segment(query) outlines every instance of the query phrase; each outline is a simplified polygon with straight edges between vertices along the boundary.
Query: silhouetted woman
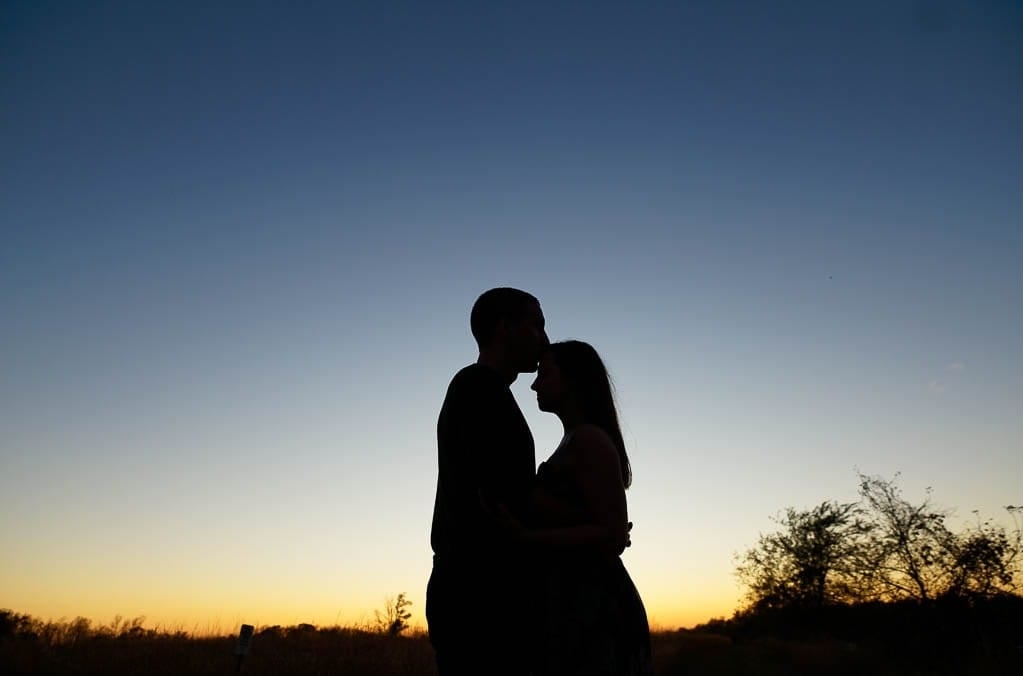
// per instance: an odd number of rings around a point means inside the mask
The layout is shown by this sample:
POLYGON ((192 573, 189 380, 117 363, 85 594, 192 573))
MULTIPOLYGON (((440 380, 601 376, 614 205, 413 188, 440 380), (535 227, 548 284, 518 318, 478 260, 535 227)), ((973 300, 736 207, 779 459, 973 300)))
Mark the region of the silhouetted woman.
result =
POLYGON ((542 568, 539 577, 538 639, 537 674, 585 674, 591 676, 645 676, 651 673, 649 628, 643 604, 619 556, 627 542, 628 520, 625 490, 631 483, 631 469, 621 433, 609 375, 598 353, 588 344, 577 340, 552 344, 542 357, 533 386, 540 410, 556 414, 564 425, 564 436, 554 453, 538 469, 530 529, 512 523, 522 541, 536 552, 542 568))

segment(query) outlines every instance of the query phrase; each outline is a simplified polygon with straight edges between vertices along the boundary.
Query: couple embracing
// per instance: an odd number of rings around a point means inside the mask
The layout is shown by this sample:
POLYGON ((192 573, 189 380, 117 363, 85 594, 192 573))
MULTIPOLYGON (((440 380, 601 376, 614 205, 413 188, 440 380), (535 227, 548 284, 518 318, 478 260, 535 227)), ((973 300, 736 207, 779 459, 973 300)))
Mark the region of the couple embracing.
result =
POLYGON ((433 567, 427 590, 426 616, 440 676, 463 674, 645 676, 651 673, 649 631, 644 606, 619 556, 630 543, 625 491, 631 482, 631 470, 622 437, 608 373, 595 348, 578 340, 549 344, 542 310, 535 296, 514 288, 494 288, 482 294, 472 308, 469 325, 480 350, 477 361, 458 372, 451 381, 438 420, 438 480, 431 535, 433 567), (534 438, 509 388, 520 373, 537 373, 533 386, 540 410, 559 416, 565 435, 551 456, 536 469, 534 438))

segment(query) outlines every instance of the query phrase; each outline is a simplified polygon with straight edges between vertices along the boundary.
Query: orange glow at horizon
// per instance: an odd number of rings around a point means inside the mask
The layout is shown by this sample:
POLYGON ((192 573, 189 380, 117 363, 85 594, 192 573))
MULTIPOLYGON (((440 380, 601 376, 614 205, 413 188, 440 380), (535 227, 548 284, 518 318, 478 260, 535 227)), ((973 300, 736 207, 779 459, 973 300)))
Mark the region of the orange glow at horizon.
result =
MULTIPOLYGON (((261 627, 277 625, 286 626, 308 623, 319 627, 342 626, 373 626, 376 610, 383 610, 385 595, 374 605, 343 604, 347 610, 297 592, 291 600, 226 597, 221 595, 201 594, 202 600, 155 593, 144 599, 131 599, 123 596, 77 595, 58 597, 12 598, 3 607, 8 610, 29 615, 44 621, 67 621, 84 616, 96 626, 107 626, 117 617, 124 619, 144 618, 144 626, 158 630, 185 631, 199 635, 234 633, 243 622, 261 627)), ((652 631, 692 627, 718 617, 730 617, 736 604, 730 599, 661 597, 649 595, 643 599, 652 631)), ((406 595, 413 602, 410 626, 417 630, 426 630, 424 611, 425 597, 420 593, 406 595)))

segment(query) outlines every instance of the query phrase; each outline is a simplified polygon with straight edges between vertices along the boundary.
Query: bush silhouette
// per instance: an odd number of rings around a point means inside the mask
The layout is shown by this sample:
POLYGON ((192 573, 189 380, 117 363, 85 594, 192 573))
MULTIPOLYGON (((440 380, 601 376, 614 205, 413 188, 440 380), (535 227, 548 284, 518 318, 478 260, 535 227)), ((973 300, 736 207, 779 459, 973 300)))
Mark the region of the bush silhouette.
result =
POLYGON ((409 627, 408 621, 411 617, 411 612, 407 610, 413 603, 406 598, 406 594, 402 592, 395 597, 388 597, 385 601, 384 611, 375 611, 377 631, 392 636, 398 636, 409 627))
POLYGON ((760 537, 756 545, 737 557, 736 575, 747 590, 745 610, 762 610, 798 607, 821 607, 828 604, 912 600, 925 602, 951 598, 970 600, 1014 593, 1023 553, 1023 540, 1018 507, 1005 507, 1014 525, 1010 530, 988 519, 957 533, 946 525, 951 512, 932 505, 929 490, 923 502, 915 503, 903 498, 894 478, 890 480, 859 474, 861 502, 844 504, 827 501, 804 512, 790 507, 776 522, 780 530, 760 537))

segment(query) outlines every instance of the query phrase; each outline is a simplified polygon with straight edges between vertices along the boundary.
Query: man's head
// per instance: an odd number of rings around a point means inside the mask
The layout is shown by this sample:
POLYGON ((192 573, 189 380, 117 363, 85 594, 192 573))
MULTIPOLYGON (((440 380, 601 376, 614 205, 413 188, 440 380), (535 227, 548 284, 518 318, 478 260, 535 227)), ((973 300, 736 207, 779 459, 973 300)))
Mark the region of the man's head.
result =
POLYGON ((497 355, 518 373, 535 372, 541 352, 549 343, 545 330, 545 320, 538 300, 531 294, 514 288, 502 287, 488 290, 478 298, 472 308, 470 320, 471 331, 482 353, 486 351, 497 355))

